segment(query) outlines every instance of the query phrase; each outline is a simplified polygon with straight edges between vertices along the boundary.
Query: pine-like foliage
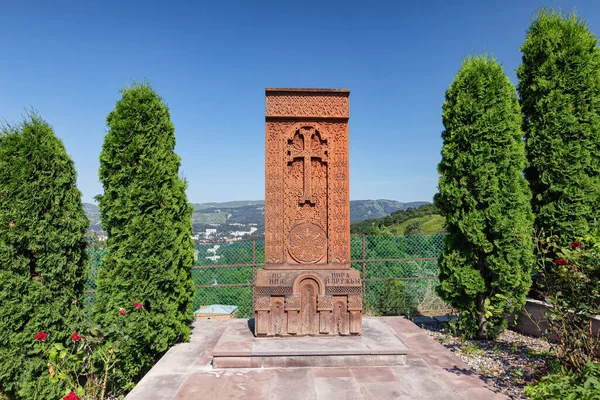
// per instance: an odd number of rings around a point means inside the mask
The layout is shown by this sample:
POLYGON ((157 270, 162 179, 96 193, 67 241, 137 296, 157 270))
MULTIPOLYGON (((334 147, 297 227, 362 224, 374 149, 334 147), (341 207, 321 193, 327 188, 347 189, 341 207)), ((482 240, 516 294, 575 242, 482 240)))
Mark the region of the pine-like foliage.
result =
POLYGON ((598 41, 586 25, 575 15, 566 16, 551 10, 542 10, 537 15, 528 30, 525 42, 521 48, 523 53, 522 64, 517 71, 519 81, 518 88, 524 119, 523 127, 526 139, 526 150, 529 166, 525 171, 532 193, 532 208, 536 217, 535 226, 549 233, 558 234, 566 241, 589 233, 589 225, 600 216, 600 51, 597 46, 598 41))
POLYGON ((435 203, 445 217, 449 234, 446 238, 445 248, 439 260, 440 271, 438 293, 444 299, 460 310, 459 329, 468 337, 494 337, 506 328, 505 313, 523 305, 531 282, 530 274, 533 261, 531 236, 533 219, 530 202, 531 196, 522 172, 526 162, 521 127, 521 114, 516 92, 500 64, 485 55, 466 59, 446 94, 442 117, 444 126, 442 156, 438 169, 440 174, 439 191, 435 198, 435 203))
POLYGON ((189 340, 194 287, 190 272, 193 261, 193 251, 191 216, 193 210, 186 200, 186 183, 179 176, 180 159, 174 152, 175 142, 174 129, 168 109, 159 96, 148 84, 144 83, 122 89, 122 97, 107 118, 108 129, 100 157, 100 178, 104 188, 104 195, 98 196, 102 225, 108 234, 107 246, 108 252, 98 276, 98 295, 94 311, 95 319, 103 326, 121 326, 119 334, 107 340, 118 348, 117 382, 119 387, 129 389, 165 351, 176 342, 189 340), (134 301, 144 306, 142 311, 133 308, 134 301), (126 311, 125 316, 120 313, 121 307, 126 311))
POLYGON ((48 334, 46 343, 65 342, 73 332, 70 327, 81 299, 88 270, 85 248, 85 233, 89 224, 81 203, 81 194, 76 185, 76 172, 72 161, 49 124, 33 113, 19 126, 4 129, 0 134, 0 391, 11 398, 32 400, 60 398, 64 388, 61 383, 49 383, 48 357, 33 337, 42 330, 48 334))

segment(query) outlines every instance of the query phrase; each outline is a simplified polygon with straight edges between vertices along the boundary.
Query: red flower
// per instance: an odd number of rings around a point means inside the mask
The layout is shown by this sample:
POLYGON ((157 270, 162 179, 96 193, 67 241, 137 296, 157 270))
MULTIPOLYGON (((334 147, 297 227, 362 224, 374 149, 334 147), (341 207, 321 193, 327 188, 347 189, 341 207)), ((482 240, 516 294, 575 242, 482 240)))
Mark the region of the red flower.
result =
POLYGON ((584 247, 583 243, 578 241, 575 241, 571 243, 571 247, 576 248, 578 248, 583 249, 584 247))
POLYGON ((40 331, 35 335, 35 339, 40 341, 44 341, 47 338, 48 334, 42 331, 40 331))
POLYGON ((80 334, 79 336, 77 332, 76 332, 71 336, 72 340, 76 341, 80 341, 81 339, 80 334))
POLYGON ((79 398, 75 393, 71 391, 68 395, 64 396, 62 400, 79 400, 79 398))
POLYGON ((141 309, 139 310, 143 309, 143 305, 137 302, 134 302, 133 304, 134 308, 141 309))
POLYGON ((567 260, 561 258, 556 260, 555 259, 555 264, 560 265, 565 265, 567 264, 567 260))
POLYGON ((126 314, 126 310, 124 308, 120 308, 119 313, 124 316, 126 314))

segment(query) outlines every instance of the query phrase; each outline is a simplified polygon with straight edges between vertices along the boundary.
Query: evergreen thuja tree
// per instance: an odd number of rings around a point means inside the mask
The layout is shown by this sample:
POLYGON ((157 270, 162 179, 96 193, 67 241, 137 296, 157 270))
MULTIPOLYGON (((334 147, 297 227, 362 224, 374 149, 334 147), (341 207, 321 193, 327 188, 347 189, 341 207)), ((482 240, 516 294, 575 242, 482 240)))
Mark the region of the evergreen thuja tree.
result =
POLYGON ((445 247, 439 259, 440 270, 438 292, 441 297, 460 310, 459 328, 467 337, 492 338, 506 328, 505 314, 525 304, 525 296, 531 284, 530 275, 533 261, 531 236, 533 219, 530 202, 530 193, 522 173, 526 161, 522 138, 520 109, 515 89, 499 63, 489 57, 479 56, 466 59, 446 94, 442 117, 444 126, 442 156, 439 166, 439 192, 435 198, 435 204, 446 219, 448 234, 445 240, 445 247))
POLYGON ((117 348, 119 361, 116 371, 116 379, 119 387, 129 389, 175 342, 189 340, 194 288, 191 273, 193 258, 192 226, 191 221, 192 208, 187 202, 185 182, 179 177, 180 158, 174 153, 175 142, 174 129, 168 109, 159 96, 148 84, 136 84, 122 90, 122 97, 107 118, 108 129, 100 157, 100 179, 104 188, 104 194, 98 197, 102 225, 108 234, 106 255, 99 273, 97 299, 94 310, 94 318, 103 326, 117 326, 120 330, 108 338, 108 342, 117 348))
POLYGON ((0 393, 11 399, 53 399, 62 397, 64 390, 63 383, 49 383, 48 356, 42 349, 50 344, 66 342, 73 332, 71 324, 75 322, 88 270, 85 248, 85 234, 89 224, 81 202, 81 192, 77 189, 75 168, 62 143, 55 135, 51 127, 39 116, 32 114, 19 126, 5 128, 0 134, 0 393), (43 344, 37 343, 36 336, 40 331, 48 335, 43 344))
POLYGON ((526 140, 526 152, 529 164, 525 171, 532 193, 532 208, 536 217, 535 226, 553 234, 559 234, 564 242, 589 233, 591 223, 600 217, 600 52, 597 39, 582 20, 573 14, 566 16, 551 10, 541 10, 533 21, 528 30, 525 42, 522 47, 522 64, 517 71, 519 81, 518 88, 524 119, 523 128, 526 140))

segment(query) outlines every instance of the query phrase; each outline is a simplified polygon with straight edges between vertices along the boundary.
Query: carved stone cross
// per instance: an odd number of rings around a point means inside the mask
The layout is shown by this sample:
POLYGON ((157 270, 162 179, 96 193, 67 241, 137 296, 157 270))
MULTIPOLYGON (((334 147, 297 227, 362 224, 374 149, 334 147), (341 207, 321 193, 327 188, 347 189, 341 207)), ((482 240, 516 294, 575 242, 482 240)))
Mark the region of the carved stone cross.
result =
POLYGON ((312 129, 309 130, 305 128, 295 135, 293 139, 289 141, 288 162, 292 162, 297 159, 303 160, 304 182, 303 196, 298 199, 299 204, 316 205, 316 200, 311 193, 311 163, 312 159, 317 159, 326 164, 328 158, 325 141, 322 141, 318 132, 312 129))

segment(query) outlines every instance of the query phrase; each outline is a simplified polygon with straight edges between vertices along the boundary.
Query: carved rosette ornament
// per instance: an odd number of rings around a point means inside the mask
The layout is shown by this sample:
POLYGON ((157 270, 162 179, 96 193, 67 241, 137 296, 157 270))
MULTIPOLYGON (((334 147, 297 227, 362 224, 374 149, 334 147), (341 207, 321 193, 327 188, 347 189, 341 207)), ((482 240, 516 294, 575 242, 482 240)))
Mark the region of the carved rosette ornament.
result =
POLYGON ((293 259, 300 263, 306 264, 315 263, 319 261, 325 256, 327 248, 327 240, 326 235, 322 228, 312 223, 301 223, 292 228, 289 234, 289 240, 288 251, 293 259))
POLYGON ((261 336, 321 335, 358 335, 362 333, 362 284, 359 271, 350 268, 350 224, 348 142, 349 91, 344 89, 266 89, 265 253, 265 268, 257 271, 254 290, 255 334, 261 336))

